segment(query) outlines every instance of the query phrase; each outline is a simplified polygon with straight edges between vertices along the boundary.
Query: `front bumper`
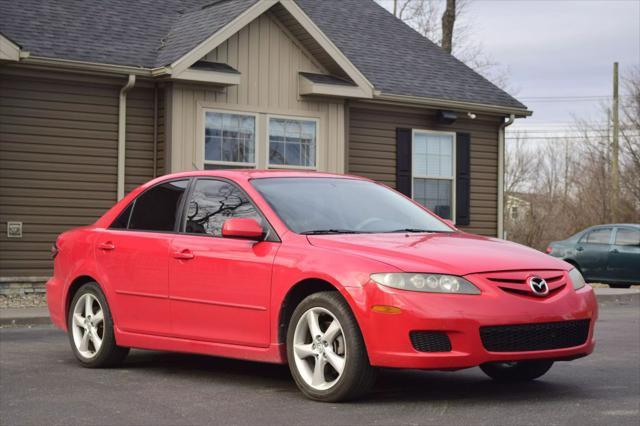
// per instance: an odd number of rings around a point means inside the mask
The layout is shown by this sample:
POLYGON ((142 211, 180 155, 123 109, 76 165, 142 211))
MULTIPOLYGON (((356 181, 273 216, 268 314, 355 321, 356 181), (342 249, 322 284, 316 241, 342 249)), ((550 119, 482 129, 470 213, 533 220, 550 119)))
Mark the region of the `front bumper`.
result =
POLYGON ((575 291, 569 282, 560 290, 545 298, 538 298, 505 292, 497 287, 489 285, 479 277, 465 276, 482 290, 482 295, 460 295, 410 292, 388 288, 372 282, 368 283, 363 290, 367 306, 362 306, 359 316, 371 365, 383 367, 422 369, 457 369, 471 367, 494 361, 511 361, 533 359, 572 359, 590 354, 595 347, 594 326, 598 315, 596 298, 590 286, 575 291), (587 339, 582 345, 558 349, 503 352, 493 352, 486 349, 480 335, 480 327, 505 325, 549 323, 590 319, 587 339), (432 331, 446 333, 451 343, 451 350, 444 352, 421 352, 415 349, 409 337, 412 331, 432 331), (371 310, 372 305, 383 305, 399 307, 402 312, 398 314, 379 313, 371 310))

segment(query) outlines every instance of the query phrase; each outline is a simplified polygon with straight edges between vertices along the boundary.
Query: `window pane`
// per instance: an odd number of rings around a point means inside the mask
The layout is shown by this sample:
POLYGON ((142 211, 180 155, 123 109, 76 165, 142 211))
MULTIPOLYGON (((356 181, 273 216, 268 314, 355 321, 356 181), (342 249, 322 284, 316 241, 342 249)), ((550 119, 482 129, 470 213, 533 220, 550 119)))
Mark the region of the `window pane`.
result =
POLYGON ((110 226, 111 229, 125 229, 127 228, 132 209, 134 203, 130 203, 120 214, 114 221, 110 226))
POLYGON ((330 229, 351 230, 355 232, 391 232, 408 228, 421 229, 439 232, 452 232, 444 224, 396 192, 373 182, 339 178, 311 178, 273 178, 255 179, 250 182, 260 193, 290 229, 298 233, 330 229))
POLYGON ((246 115, 211 112, 205 112, 205 161, 221 161, 251 163, 255 163, 255 117, 246 115))
POLYGON ((640 246, 640 230, 633 229, 627 228, 618 228, 616 236, 615 244, 625 246, 640 246))
POLYGON ((129 229, 136 230, 169 231, 173 231, 175 224, 177 211, 188 183, 188 179, 160 184, 146 191, 136 199, 129 225, 129 229))
POLYGON ((609 244, 611 232, 611 228, 603 228, 605 229, 600 229, 592 231, 587 237, 587 243, 594 244, 609 244))
POLYGON ((269 127, 269 163, 273 165, 287 165, 309 167, 315 167, 315 160, 316 140, 317 130, 315 121, 275 118, 270 118, 269 127))
POLYGON ((452 182, 449 180, 414 178, 414 199, 419 203, 423 205, 441 217, 447 219, 451 219, 452 182))
POLYGON ((212 180, 198 180, 187 207, 186 233, 207 234, 220 238, 223 224, 227 219, 239 217, 256 219, 260 223, 264 225, 261 217, 244 193, 234 185, 227 182, 212 180))
POLYGON ((446 135, 416 132, 414 135, 413 148, 413 172, 415 176, 453 178, 453 148, 454 138, 450 135, 446 135))

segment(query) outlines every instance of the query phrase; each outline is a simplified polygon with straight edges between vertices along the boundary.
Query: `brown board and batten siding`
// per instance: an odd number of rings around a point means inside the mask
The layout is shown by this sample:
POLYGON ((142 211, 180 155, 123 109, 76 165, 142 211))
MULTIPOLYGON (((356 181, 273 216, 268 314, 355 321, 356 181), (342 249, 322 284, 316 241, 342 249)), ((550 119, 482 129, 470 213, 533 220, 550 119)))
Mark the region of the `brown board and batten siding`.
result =
POLYGON ((479 115, 473 121, 461 113, 455 123, 448 125, 438 123, 436 110, 361 103, 352 103, 349 109, 348 148, 348 173, 364 176, 381 182, 396 188, 396 129, 400 128, 469 133, 471 138, 470 161, 471 176, 470 183, 470 225, 460 228, 468 232, 491 236, 497 236, 498 164, 498 137, 501 118, 493 116, 479 115))
MULTIPOLYGON (((44 277, 51 273, 50 247, 58 234, 71 228, 92 223, 116 202, 117 176, 118 97, 120 88, 125 82, 121 79, 5 68, 0 71, 0 277, 44 277), (7 238, 7 221, 23 222, 22 238, 7 238)), ((127 134, 131 144, 126 159, 126 190, 152 177, 153 165, 152 139, 153 119, 153 91, 151 87, 138 87, 130 92, 127 134)))

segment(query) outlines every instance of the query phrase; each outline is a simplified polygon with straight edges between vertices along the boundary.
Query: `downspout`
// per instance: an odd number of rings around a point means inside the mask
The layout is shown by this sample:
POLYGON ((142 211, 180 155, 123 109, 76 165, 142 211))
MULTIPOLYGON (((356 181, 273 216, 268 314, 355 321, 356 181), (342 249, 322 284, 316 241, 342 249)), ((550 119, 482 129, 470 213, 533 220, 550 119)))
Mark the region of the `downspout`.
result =
POLYGON ((156 83, 154 86, 154 100, 153 123, 153 178, 157 178, 157 156, 158 134, 158 87, 156 83))
POLYGON ((117 181, 117 200, 121 200, 124 196, 125 183, 126 137, 126 115, 127 109, 126 105, 127 99, 127 92, 135 86, 136 78, 135 74, 129 74, 128 81, 120 90, 119 99, 118 139, 117 181))
POLYGON ((515 119, 515 115, 511 114, 506 121, 500 125, 499 134, 498 172, 498 233, 497 237, 502 239, 504 236, 504 184, 505 162, 505 129, 513 123, 515 119))

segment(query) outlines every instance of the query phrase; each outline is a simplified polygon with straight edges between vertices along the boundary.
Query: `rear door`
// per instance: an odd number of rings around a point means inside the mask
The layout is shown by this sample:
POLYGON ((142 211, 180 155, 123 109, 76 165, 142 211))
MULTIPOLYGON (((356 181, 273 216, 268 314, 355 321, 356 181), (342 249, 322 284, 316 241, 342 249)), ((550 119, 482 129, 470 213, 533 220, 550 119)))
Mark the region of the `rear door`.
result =
POLYGON ((263 228, 271 232, 268 224, 245 193, 232 182, 207 178, 198 178, 192 185, 191 195, 185 209, 185 231, 171 240, 169 268, 170 290, 173 330, 178 337, 250 346, 265 347, 269 345, 269 307, 272 267, 275 255, 280 245, 277 239, 268 237, 259 242, 221 237, 222 224, 228 219, 237 217, 254 218, 262 224, 263 228))
POLYGON ((640 283, 640 229, 631 227, 617 227, 614 237, 614 243, 611 247, 608 261, 609 277, 612 281, 619 282, 636 283, 640 283))
POLYGON ((591 282, 606 279, 608 273, 607 269, 609 253, 611 246, 613 234, 611 227, 603 227, 594 229, 585 234, 579 241, 576 247, 576 259, 586 280, 591 282))
POLYGON ((170 315, 168 287, 168 259, 170 242, 175 235, 178 213, 182 205, 182 199, 188 184, 188 180, 176 180, 156 185, 143 193, 115 220, 113 224, 98 237, 95 249, 97 264, 102 270, 102 275, 106 277, 114 298, 111 306, 117 326, 122 330, 146 334, 164 334, 170 332, 170 315))

